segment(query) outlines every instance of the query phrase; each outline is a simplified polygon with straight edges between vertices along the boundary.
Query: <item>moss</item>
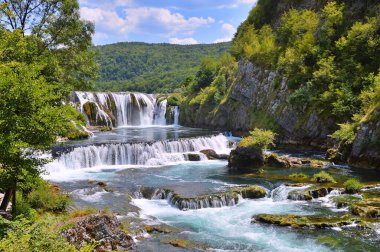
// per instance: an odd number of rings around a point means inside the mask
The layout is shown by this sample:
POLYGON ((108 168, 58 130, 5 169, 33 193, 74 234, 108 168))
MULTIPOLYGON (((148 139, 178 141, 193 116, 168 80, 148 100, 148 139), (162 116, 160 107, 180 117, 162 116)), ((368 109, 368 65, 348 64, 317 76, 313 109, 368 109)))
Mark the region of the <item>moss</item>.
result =
POLYGON ((357 179, 351 178, 352 179, 348 179, 344 184, 346 194, 347 193, 352 194, 360 192, 361 189, 363 185, 357 179))
POLYGON ((341 208, 345 207, 350 206, 354 203, 358 202, 362 200, 361 198, 350 195, 342 195, 338 196, 332 197, 332 201, 336 204, 337 208, 341 208))
POLYGON ((266 191, 263 187, 254 185, 251 186, 234 188, 230 191, 237 193, 242 193, 240 194, 244 197, 243 198, 253 199, 262 198, 266 196, 266 191))
POLYGON ((328 173, 324 171, 322 171, 318 173, 313 176, 312 181, 313 181, 317 183, 336 183, 335 179, 328 173))
POLYGON ((290 174, 288 177, 293 180, 305 180, 309 179, 309 176, 304 173, 292 173, 294 174, 290 174))

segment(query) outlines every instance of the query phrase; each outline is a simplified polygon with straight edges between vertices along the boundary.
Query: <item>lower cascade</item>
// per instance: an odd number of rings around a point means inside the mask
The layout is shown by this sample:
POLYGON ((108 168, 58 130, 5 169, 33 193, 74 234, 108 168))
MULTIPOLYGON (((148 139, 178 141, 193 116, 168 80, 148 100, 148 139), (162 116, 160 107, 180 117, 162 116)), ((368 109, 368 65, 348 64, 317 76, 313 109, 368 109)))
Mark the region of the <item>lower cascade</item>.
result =
MULTIPOLYGON (((65 170, 104 166, 121 165, 142 165, 153 166, 162 165, 189 160, 189 156, 185 153, 198 152, 205 149, 212 149, 219 153, 228 153, 228 139, 221 134, 216 136, 192 138, 187 139, 158 141, 153 143, 129 143, 94 145, 74 148, 71 152, 61 154, 54 162, 46 165, 47 172, 55 172, 65 170)), ((199 153, 200 157, 204 157, 203 153, 199 153)))

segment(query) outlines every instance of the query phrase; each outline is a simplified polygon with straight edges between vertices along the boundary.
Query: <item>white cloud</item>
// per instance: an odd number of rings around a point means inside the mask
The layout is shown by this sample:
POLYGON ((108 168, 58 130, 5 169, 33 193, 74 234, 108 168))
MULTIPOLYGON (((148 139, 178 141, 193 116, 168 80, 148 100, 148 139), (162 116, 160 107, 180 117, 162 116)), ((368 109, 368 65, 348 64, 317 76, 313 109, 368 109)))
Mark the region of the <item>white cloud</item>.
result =
POLYGON ((231 41, 236 31, 236 28, 231 24, 227 23, 223 23, 221 27, 221 29, 225 35, 226 36, 217 39, 212 42, 217 43, 231 41))
POLYGON ((252 6, 256 4, 258 0, 236 0, 232 1, 228 3, 224 4, 221 4, 217 7, 220 8, 236 8, 244 4, 245 5, 250 5, 252 6))
POLYGON ((210 17, 193 17, 185 18, 182 14, 163 8, 145 7, 125 8, 123 13, 114 9, 100 8, 82 7, 80 11, 82 19, 94 22, 96 30, 95 39, 105 38, 105 34, 109 37, 116 36, 121 40, 125 40, 130 33, 147 34, 158 35, 164 37, 171 37, 175 35, 190 36, 200 27, 210 25, 216 21, 210 17))
POLYGON ((195 31, 198 27, 216 22, 213 18, 194 17, 186 18, 180 13, 174 13, 167 9, 163 8, 143 7, 137 8, 129 8, 125 9, 126 17, 126 23, 131 27, 133 31, 138 33, 159 34, 166 36, 168 36, 179 33, 186 33, 188 34, 195 31))
POLYGON ((169 41, 170 44, 176 44, 185 45, 198 44, 199 42, 193 38, 181 38, 183 39, 177 38, 170 38, 169 41))

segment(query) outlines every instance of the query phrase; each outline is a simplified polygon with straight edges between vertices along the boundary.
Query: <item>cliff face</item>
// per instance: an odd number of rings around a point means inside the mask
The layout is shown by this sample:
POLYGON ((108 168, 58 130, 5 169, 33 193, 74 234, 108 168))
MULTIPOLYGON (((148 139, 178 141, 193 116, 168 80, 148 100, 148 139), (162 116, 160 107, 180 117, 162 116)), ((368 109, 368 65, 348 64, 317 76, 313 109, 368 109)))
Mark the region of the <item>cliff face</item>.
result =
POLYGON ((277 72, 265 70, 251 62, 240 61, 236 80, 232 85, 227 99, 219 106, 217 110, 210 114, 201 116, 199 112, 195 119, 188 116, 181 116, 182 123, 186 125, 201 127, 211 127, 234 131, 247 131, 257 127, 273 128, 279 135, 278 141, 283 144, 307 145, 317 147, 323 147, 326 143, 327 137, 335 128, 333 120, 325 119, 320 118, 316 112, 306 107, 300 109, 292 107, 288 102, 288 98, 290 94, 287 83, 287 79, 280 76, 277 72))
POLYGON ((349 159, 349 164, 359 167, 364 167, 380 169, 380 141, 379 143, 380 135, 380 119, 379 121, 380 111, 375 109, 372 114, 372 119, 367 122, 361 123, 360 128, 357 133, 356 136, 349 159))

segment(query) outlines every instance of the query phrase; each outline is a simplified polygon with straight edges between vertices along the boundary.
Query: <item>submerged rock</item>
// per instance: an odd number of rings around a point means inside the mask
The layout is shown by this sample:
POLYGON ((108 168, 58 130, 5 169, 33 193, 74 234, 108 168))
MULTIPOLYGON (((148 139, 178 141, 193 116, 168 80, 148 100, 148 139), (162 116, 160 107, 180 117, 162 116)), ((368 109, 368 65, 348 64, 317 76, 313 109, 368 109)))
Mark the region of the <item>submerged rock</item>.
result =
POLYGON ((224 154, 217 154, 214 150, 210 149, 207 149, 199 151, 204 154, 209 160, 216 160, 214 159, 226 160, 228 159, 228 155, 224 154))
POLYGON ((99 243, 99 244, 94 251, 115 251, 113 250, 122 251, 126 251, 134 247, 134 242, 132 237, 120 230, 120 222, 115 216, 101 215, 91 215, 83 219, 75 224, 75 226, 63 232, 63 236, 67 238, 68 242, 75 246, 78 250, 82 247, 87 243, 90 243, 94 241, 99 243))
POLYGON ((281 226, 290 226, 293 228, 316 228, 320 229, 332 227, 338 227, 351 224, 355 222, 359 222, 359 220, 348 215, 346 215, 339 217, 332 217, 310 216, 283 215, 267 214, 260 214, 253 217, 252 222, 253 223, 257 222, 271 224, 281 226))
POLYGON ((239 146, 234 150, 232 150, 228 159, 228 166, 231 168, 239 170, 243 170, 249 168, 257 168, 263 166, 265 161, 264 156, 262 150, 254 147, 243 147, 239 146))

